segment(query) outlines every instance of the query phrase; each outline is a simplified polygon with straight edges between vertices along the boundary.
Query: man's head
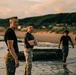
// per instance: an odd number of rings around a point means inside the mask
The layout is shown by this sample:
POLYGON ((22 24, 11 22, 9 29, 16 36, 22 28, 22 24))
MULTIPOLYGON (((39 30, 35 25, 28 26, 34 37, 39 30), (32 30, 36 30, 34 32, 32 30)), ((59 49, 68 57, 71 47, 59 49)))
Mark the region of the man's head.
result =
POLYGON ((28 26, 26 29, 26 31, 30 33, 34 30, 33 26, 28 26))
POLYGON ((18 18, 16 17, 10 17, 9 21, 10 23, 10 27, 14 29, 16 29, 18 26, 18 18))
POLYGON ((67 35, 69 34, 69 31, 67 30, 65 30, 64 34, 67 35))

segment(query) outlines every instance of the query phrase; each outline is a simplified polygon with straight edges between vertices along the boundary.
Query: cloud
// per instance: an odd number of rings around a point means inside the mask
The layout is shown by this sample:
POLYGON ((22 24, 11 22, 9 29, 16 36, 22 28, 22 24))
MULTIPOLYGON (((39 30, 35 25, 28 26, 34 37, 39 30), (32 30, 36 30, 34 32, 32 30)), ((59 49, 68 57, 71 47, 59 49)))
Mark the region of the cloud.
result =
POLYGON ((51 5, 53 9, 54 9, 56 13, 65 12, 69 12, 76 11, 76 10, 72 8, 76 8, 76 0, 65 0, 67 1, 61 0, 48 0, 47 4, 48 2, 48 6, 50 6, 51 5))
POLYGON ((8 17, 16 15, 20 18, 30 17, 35 16, 43 15, 48 14, 60 13, 69 12, 76 12, 76 0, 65 0, 67 1, 63 0, 11 0, 13 1, 9 0, 1 0, 0 3, 0 18, 8 18, 8 17))

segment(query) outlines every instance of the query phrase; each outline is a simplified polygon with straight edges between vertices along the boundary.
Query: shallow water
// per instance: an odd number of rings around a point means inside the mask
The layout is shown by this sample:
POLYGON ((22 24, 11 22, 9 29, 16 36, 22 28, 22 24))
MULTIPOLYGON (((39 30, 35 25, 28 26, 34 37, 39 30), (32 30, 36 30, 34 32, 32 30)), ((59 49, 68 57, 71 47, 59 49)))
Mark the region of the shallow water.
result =
MULTIPOLYGON (((58 60, 57 62, 57 60, 55 61, 56 60, 52 61, 37 61, 33 62, 32 73, 32 75, 76 75, 76 45, 74 49, 73 48, 72 49, 70 45, 69 57, 68 55, 67 61, 67 65, 68 71, 66 72, 67 71, 63 69, 63 63, 62 65, 61 61, 58 60)), ((4 56, 7 48, 4 42, 0 42, 0 75, 5 75, 5 65, 4 56)), ((34 48, 40 48, 38 47, 43 48, 59 48, 57 47, 58 45, 59 44, 55 44, 46 42, 39 42, 37 47, 36 45, 34 48)), ((16 75, 24 75, 24 70, 25 62, 20 62, 20 66, 18 67, 16 71, 16 75)), ((23 43, 19 43, 18 46, 19 44, 19 50, 22 51, 23 51, 24 46, 23 43)))

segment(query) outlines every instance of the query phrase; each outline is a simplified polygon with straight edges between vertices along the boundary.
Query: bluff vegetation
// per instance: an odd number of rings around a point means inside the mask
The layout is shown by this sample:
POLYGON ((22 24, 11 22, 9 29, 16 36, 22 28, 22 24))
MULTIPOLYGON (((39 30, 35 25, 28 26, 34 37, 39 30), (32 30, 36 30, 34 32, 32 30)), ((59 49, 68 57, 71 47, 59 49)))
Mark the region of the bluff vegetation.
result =
MULTIPOLYGON (((64 13, 54 14, 50 14, 42 16, 31 17, 20 19, 19 20, 19 25, 23 27, 25 27, 29 25, 31 22, 33 24, 34 28, 39 29, 43 26, 46 26, 47 29, 50 25, 53 26, 57 24, 62 24, 66 25, 64 24, 71 25, 76 25, 76 12, 72 12, 74 13, 64 13)), ((9 27, 9 18, 5 19, 0 19, 0 26, 5 27, 5 28, 9 27)))

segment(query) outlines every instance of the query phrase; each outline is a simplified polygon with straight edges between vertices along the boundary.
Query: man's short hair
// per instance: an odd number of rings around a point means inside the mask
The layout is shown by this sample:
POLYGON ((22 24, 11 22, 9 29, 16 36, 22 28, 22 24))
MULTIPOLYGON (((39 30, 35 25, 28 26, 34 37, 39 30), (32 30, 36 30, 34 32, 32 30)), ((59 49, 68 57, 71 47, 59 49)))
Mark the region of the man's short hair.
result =
POLYGON ((18 19, 18 17, 16 16, 12 17, 9 18, 11 19, 18 19))
POLYGON ((69 31, 67 30, 65 30, 65 33, 69 34, 69 31))
POLYGON ((10 17, 9 20, 10 23, 12 21, 10 20, 17 19, 19 18, 16 16, 12 17, 10 17))
POLYGON ((26 31, 30 28, 34 29, 34 27, 32 26, 27 26, 25 29, 26 31))

